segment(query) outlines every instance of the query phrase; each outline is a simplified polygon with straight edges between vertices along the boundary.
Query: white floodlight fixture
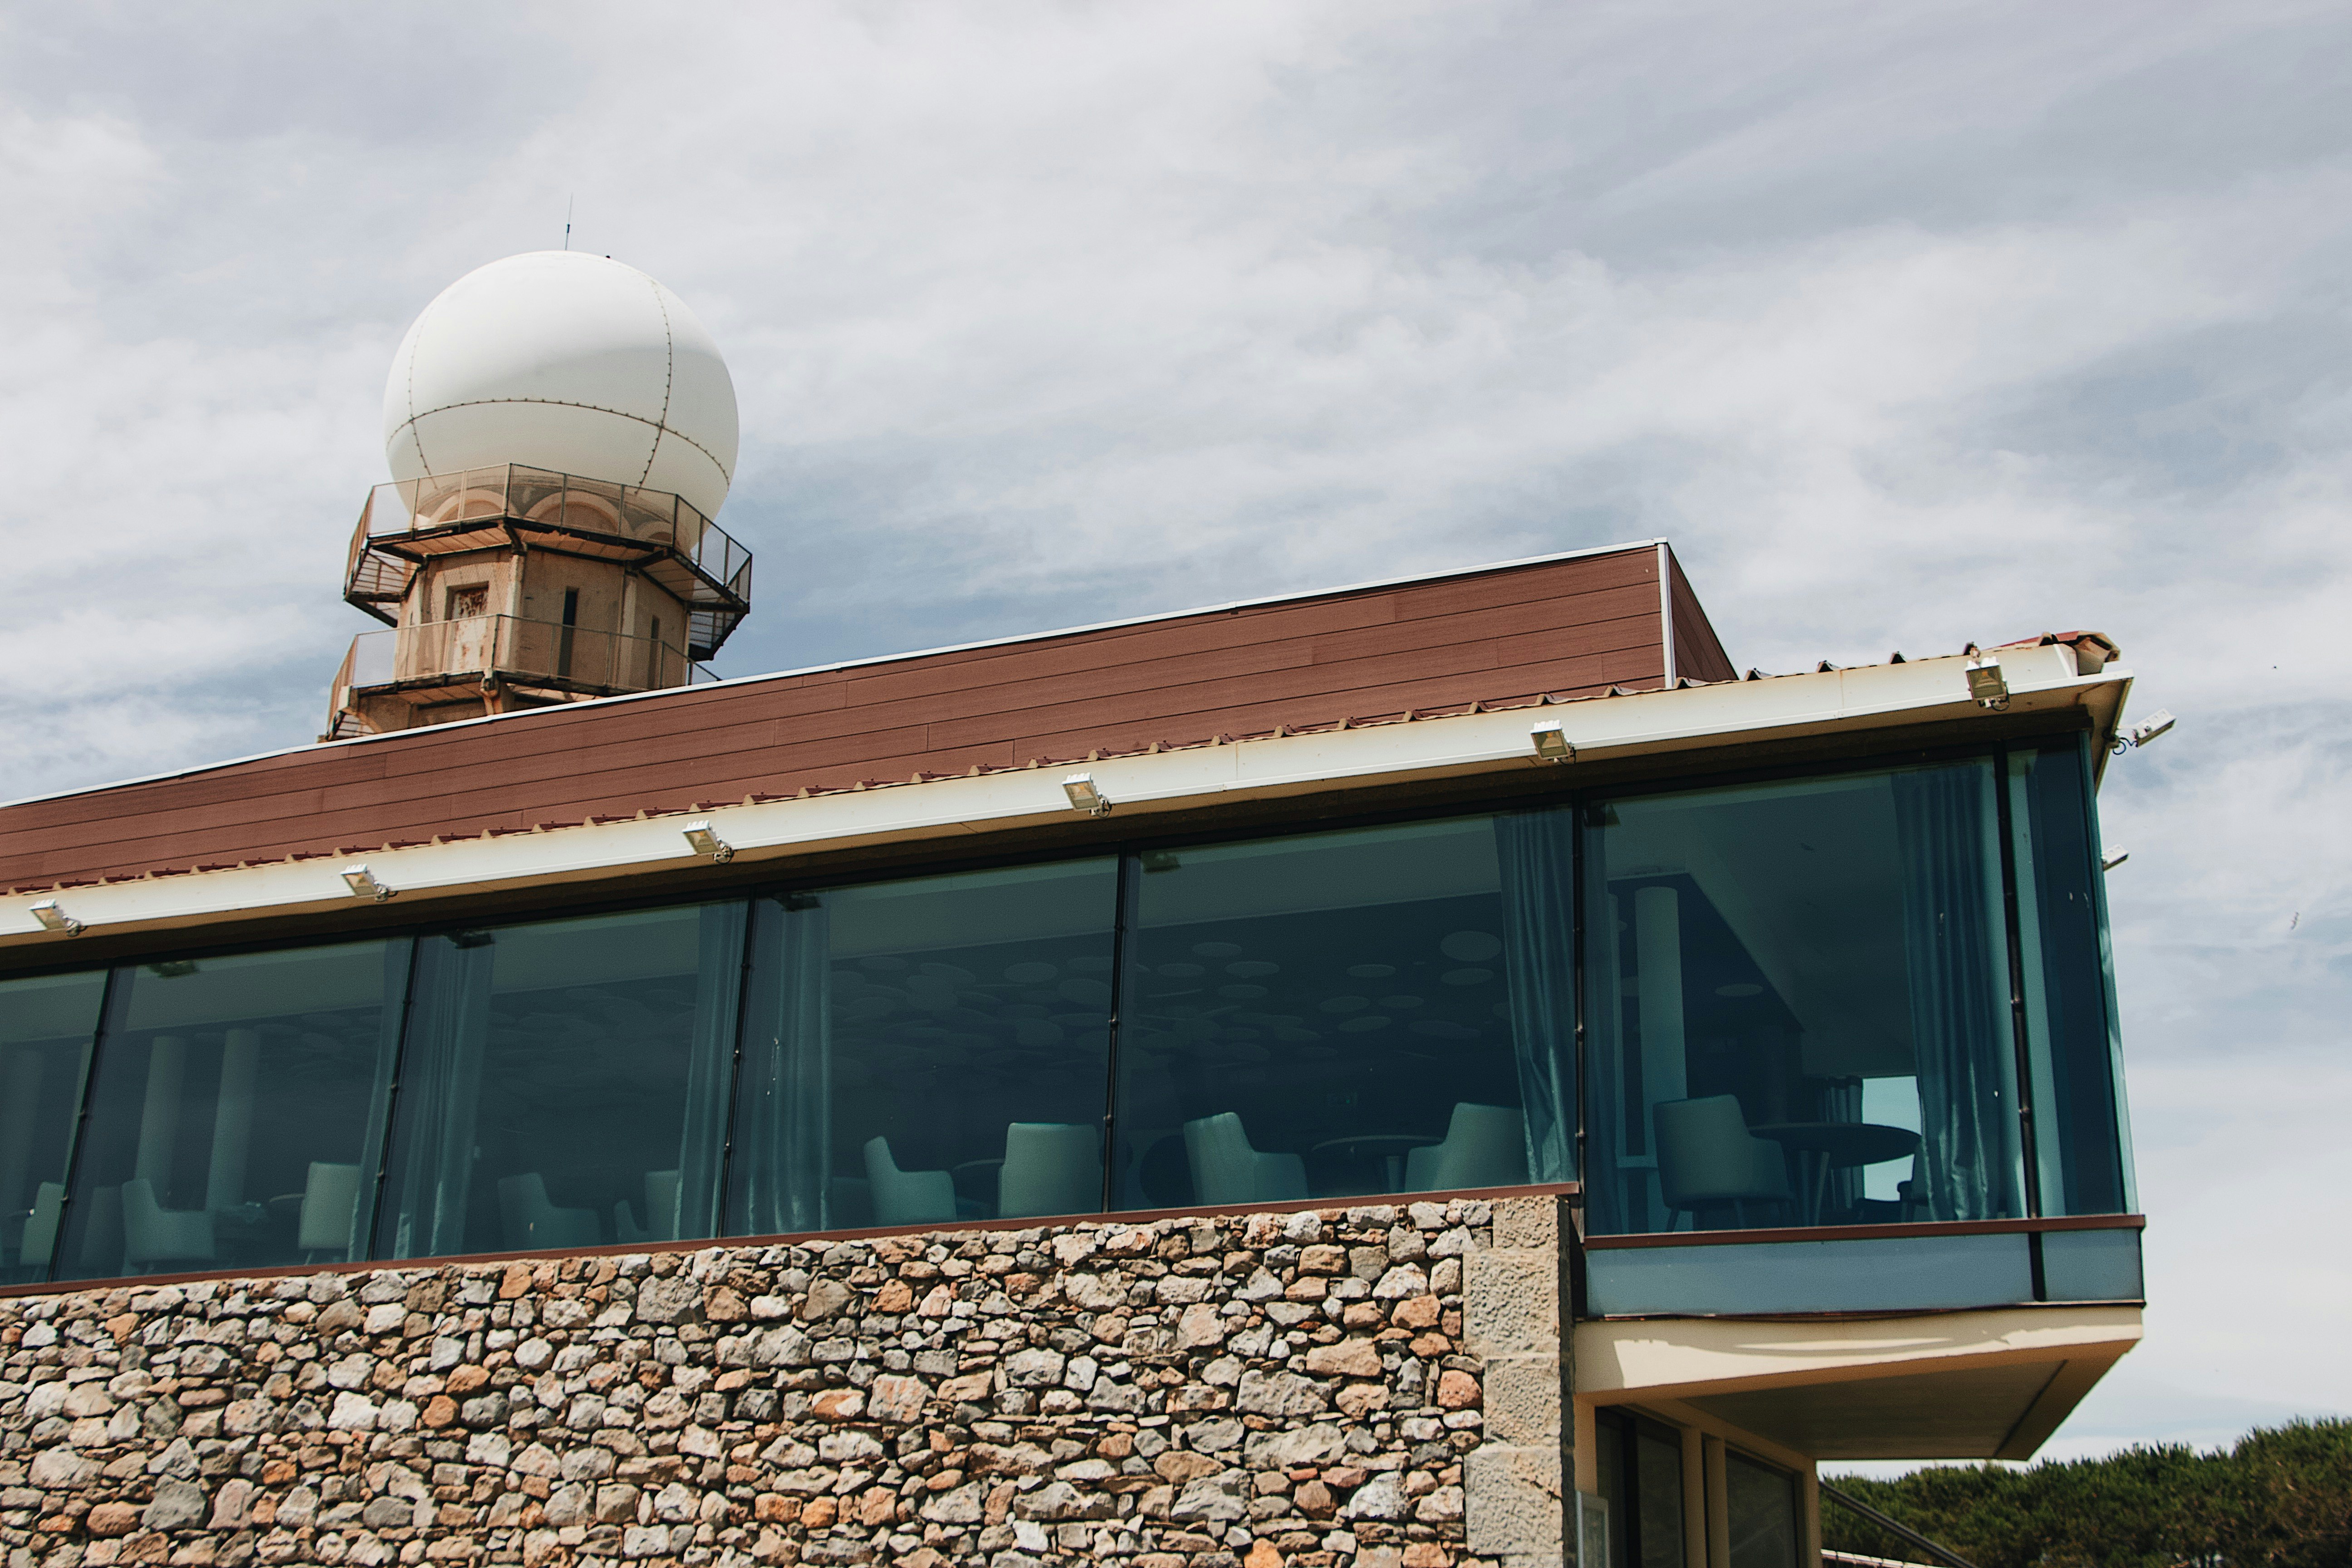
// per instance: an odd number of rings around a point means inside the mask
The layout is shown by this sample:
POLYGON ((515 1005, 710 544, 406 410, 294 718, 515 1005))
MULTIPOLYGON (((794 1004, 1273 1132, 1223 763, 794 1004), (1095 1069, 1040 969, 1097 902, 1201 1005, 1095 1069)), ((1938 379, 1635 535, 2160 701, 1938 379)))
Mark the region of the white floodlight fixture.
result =
POLYGON ((29 911, 45 930, 53 933, 67 935, 78 934, 85 929, 84 923, 65 914, 54 900, 48 900, 32 905, 29 911))
POLYGON ((1992 711, 2007 708, 2010 692, 1998 660, 1986 656, 1979 662, 1970 664, 1965 670, 1969 697, 1980 707, 1992 711))
POLYGON ((364 863, 345 868, 341 874, 353 896, 382 903, 394 896, 395 890, 380 880, 364 863))
POLYGON ((2167 710, 2159 709, 2146 721, 2126 731, 2126 738, 2135 748, 2142 746, 2168 732, 2177 723, 2176 718, 2167 710))
POLYGON ((2127 850, 2113 850, 2103 853, 2101 863, 2103 871, 2111 871, 2127 861, 2130 857, 2127 850))
POLYGON ((1063 788, 1072 808, 1094 816, 1107 816, 1112 809, 1112 803, 1105 796, 1089 773, 1082 773, 1068 776, 1063 783, 1063 788))
POLYGON ((722 863, 731 860, 735 853, 734 847, 718 837, 708 819, 687 823, 682 830, 684 837, 696 853, 709 856, 714 862, 722 863))
POLYGON ((1530 738, 1535 755, 1543 760, 1563 763, 1572 761, 1576 755, 1574 745, 1566 739, 1560 721, 1554 720, 1539 721, 1531 727, 1530 738))

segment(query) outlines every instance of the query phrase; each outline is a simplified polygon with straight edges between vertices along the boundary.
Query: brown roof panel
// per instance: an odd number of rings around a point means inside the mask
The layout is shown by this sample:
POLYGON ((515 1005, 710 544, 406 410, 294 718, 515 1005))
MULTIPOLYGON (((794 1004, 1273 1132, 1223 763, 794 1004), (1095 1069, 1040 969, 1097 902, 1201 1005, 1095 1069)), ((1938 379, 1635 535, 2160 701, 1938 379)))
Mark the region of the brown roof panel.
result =
POLYGON ((1075 758, 1419 711, 1655 688, 1664 680, 1665 627, 1672 619, 1677 676, 1728 679, 1732 668, 1668 550, 1646 544, 1487 568, 530 712, 300 750, 0 807, 0 887, 26 888, 419 840, 771 795, 1075 758))

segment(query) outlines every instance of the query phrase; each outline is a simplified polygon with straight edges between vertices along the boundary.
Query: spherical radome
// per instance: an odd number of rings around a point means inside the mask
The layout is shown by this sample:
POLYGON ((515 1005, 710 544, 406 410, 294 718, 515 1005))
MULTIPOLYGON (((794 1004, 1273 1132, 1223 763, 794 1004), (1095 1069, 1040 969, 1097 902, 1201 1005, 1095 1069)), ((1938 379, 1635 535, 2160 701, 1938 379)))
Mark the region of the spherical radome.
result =
POLYGON ((560 250, 511 256, 465 275, 434 300, 411 326, 395 357, 385 391, 385 453, 395 479, 407 479, 512 463, 679 494, 707 516, 717 514, 728 493, 740 442, 732 380, 712 338, 678 297, 647 274, 604 257, 560 250))

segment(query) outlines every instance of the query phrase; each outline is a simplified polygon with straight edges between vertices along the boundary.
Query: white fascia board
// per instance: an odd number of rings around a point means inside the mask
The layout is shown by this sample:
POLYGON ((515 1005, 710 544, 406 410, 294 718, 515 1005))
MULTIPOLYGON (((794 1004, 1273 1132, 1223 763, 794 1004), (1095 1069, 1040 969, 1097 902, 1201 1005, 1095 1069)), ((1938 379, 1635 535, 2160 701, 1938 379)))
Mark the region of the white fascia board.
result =
MULTIPOLYGON (((479 894, 690 868, 699 858, 685 842, 684 824, 703 819, 740 860, 778 859, 867 845, 962 837, 1071 819, 1064 778, 1086 771, 1115 808, 1105 839, 1128 833, 1138 817, 1213 803, 1561 765, 1536 759, 1528 734, 1534 721, 1557 722, 1580 759, 1709 749, 1732 743, 1964 718, 1982 712, 1966 693, 1965 658, 1957 657, 1242 742, 662 816, 205 872, 132 879, 0 899, 0 947, 54 944, 64 958, 71 939, 47 931, 30 911, 50 899, 88 931, 178 931, 247 918, 350 908, 353 899, 341 872, 358 863, 425 919, 448 901, 479 894)), ((2130 676, 2114 665, 2094 677, 2078 677, 2071 647, 2056 645, 2002 652, 2012 712, 2098 706, 2111 719, 2130 676)))

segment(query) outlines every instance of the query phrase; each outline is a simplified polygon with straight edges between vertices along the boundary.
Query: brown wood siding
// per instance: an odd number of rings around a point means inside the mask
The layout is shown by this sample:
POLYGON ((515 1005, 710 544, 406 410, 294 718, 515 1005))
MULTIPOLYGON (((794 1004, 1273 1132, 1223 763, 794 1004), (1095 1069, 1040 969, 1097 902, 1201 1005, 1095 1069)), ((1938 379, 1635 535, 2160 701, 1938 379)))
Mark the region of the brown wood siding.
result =
MULTIPOLYGON (((1058 759, 1465 704, 1656 687, 1663 676, 1656 549, 1642 548, 1414 584, 1317 596, 666 694, 650 700, 551 710, 230 764, 185 777, 109 788, 0 810, 0 888, 283 857, 721 801, 1058 759)), ((1714 661, 1729 669, 1677 571, 1674 578, 1677 645, 1685 638, 1683 603, 1714 661)))
POLYGON ((1670 549, 1665 552, 1669 574, 1669 595, 1677 677, 1709 681, 1736 679, 1737 670, 1717 636, 1709 619, 1670 549))

